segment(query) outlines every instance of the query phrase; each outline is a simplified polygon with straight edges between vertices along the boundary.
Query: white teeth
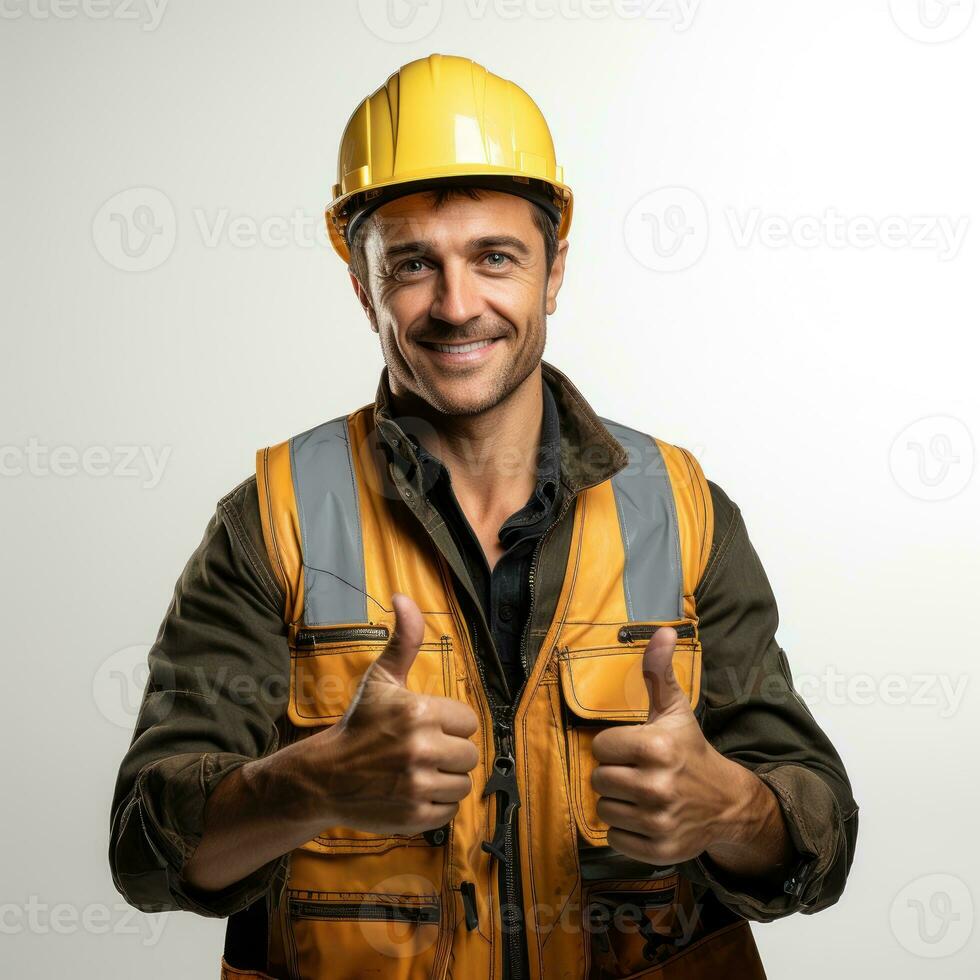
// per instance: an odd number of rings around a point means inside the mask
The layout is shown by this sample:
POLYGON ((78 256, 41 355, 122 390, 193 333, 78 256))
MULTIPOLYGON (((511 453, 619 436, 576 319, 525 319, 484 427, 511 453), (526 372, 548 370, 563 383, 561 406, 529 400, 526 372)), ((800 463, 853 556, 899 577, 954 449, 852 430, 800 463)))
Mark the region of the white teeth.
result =
POLYGON ((439 351, 450 353, 463 353, 484 348, 492 343, 492 339, 484 341, 458 345, 451 345, 432 343, 428 345, 439 351))

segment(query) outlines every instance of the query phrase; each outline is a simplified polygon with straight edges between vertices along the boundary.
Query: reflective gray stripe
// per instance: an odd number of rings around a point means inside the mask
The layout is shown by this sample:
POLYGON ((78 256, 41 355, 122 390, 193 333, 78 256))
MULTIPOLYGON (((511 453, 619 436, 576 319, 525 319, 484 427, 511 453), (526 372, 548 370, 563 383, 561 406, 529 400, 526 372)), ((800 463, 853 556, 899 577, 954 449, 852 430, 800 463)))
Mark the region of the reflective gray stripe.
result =
POLYGON ((364 559, 357 489, 350 449, 346 414, 324 423, 290 439, 290 453, 293 483, 299 518, 304 568, 304 624, 309 626, 339 623, 362 623, 367 621, 364 559))
POLYGON ((670 479, 660 450, 653 437, 601 417, 603 423, 628 452, 631 462, 612 479, 625 556, 624 590, 627 611, 630 621, 650 621, 680 618, 683 614, 683 581, 678 523, 670 479))

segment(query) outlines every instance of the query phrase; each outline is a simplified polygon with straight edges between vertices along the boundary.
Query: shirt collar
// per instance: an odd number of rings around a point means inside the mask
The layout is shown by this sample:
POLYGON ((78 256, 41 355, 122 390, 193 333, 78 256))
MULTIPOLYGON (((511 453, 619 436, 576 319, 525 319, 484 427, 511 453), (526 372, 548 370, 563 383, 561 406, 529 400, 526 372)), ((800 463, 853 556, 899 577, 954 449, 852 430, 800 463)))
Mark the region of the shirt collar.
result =
MULTIPOLYGON (((571 492, 577 492, 607 480, 629 463, 629 455, 620 442, 615 439, 583 396, 565 374, 542 359, 543 405, 541 448, 539 459, 539 489, 551 481, 563 482, 571 492)), ((407 433, 400 420, 391 415, 392 402, 387 365, 382 369, 374 405, 375 424, 392 461, 397 460, 406 468, 420 467, 425 471, 435 461, 434 473, 442 464, 407 433)), ((426 486, 432 485, 426 475, 426 486)))

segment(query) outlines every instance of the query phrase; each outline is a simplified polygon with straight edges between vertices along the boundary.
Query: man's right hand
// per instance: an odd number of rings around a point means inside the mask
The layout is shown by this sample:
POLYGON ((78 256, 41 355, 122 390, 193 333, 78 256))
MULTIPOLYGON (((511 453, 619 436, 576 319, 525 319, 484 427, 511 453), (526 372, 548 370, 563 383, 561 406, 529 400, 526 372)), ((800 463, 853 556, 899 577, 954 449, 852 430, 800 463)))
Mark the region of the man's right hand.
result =
POLYGON ((447 824, 458 811, 459 803, 472 789, 469 771, 477 765, 480 753, 471 738, 479 728, 477 715, 468 704, 442 696, 416 693, 408 689, 406 680, 424 639, 424 622, 417 604, 406 594, 396 593, 391 597, 396 616, 395 628, 384 650, 366 671, 344 716, 333 726, 303 741, 306 768, 324 826, 343 826, 373 833, 415 834, 447 824))

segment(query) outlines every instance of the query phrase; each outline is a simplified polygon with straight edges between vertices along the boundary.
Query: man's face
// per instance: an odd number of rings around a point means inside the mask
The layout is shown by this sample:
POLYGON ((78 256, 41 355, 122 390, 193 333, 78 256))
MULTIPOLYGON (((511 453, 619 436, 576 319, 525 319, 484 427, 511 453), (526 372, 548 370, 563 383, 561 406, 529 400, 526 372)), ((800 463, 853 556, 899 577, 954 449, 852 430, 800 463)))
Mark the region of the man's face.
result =
POLYGON ((481 191, 478 201, 463 195, 452 197, 435 210, 432 195, 424 192, 399 198, 382 206, 369 217, 363 230, 368 281, 362 285, 351 272, 353 286, 380 339, 393 393, 416 395, 444 415, 467 415, 487 411, 520 385, 540 363, 545 344, 546 316, 554 312, 569 242, 562 240, 551 269, 546 269, 544 239, 533 218, 532 203, 514 195, 495 191, 481 191))

